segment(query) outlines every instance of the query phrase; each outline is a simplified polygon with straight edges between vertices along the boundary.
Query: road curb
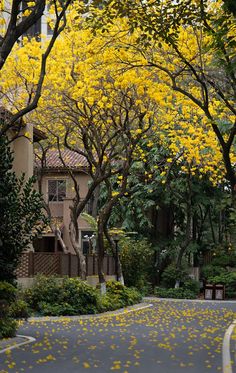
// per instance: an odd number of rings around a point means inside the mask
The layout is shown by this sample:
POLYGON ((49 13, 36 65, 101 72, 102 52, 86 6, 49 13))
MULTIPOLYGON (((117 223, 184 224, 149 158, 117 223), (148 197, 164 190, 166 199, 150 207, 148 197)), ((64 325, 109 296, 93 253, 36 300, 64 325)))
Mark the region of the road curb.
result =
POLYGON ((64 320, 85 320, 97 318, 108 317, 115 317, 119 315, 125 315, 131 312, 140 311, 153 306, 153 304, 146 304, 146 303, 142 306, 138 307, 132 306, 125 308, 113 311, 103 312, 105 313, 87 315, 71 316, 58 316, 32 317, 28 319, 29 322, 33 321, 34 322, 55 321, 64 320))
POLYGON ((233 373, 231 359, 230 346, 231 336, 233 331, 236 326, 236 320, 233 321, 233 322, 228 328, 225 333, 223 341, 222 352, 222 353, 223 373, 233 373))
POLYGON ((26 339, 26 341, 18 343, 0 350, 0 354, 1 354, 14 349, 19 347, 36 341, 36 339, 32 337, 23 335, 16 335, 16 337, 24 339, 26 339))
POLYGON ((146 301, 154 302, 157 301, 166 301, 183 302, 192 302, 205 303, 222 304, 236 304, 236 299, 235 301, 229 300, 214 300, 196 299, 184 299, 168 298, 150 297, 144 297, 143 300, 146 301))

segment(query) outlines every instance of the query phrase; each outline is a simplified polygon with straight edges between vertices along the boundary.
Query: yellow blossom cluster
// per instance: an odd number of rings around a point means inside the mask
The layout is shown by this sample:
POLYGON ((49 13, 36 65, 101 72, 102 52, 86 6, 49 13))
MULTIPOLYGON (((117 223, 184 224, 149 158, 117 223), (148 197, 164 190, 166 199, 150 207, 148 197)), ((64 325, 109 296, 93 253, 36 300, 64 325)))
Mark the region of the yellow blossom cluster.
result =
MULTIPOLYGON (((208 106, 212 120, 205 116, 198 106, 179 92, 175 92, 171 87, 170 78, 163 70, 149 69, 152 61, 173 73, 184 67, 181 59, 176 56, 170 46, 163 43, 161 48, 153 44, 146 54, 134 47, 139 35, 139 30, 132 34, 127 32, 126 20, 119 20, 109 27, 108 31, 104 33, 98 31, 96 36, 87 26, 74 7, 68 15, 68 23, 66 29, 56 43, 46 67, 46 75, 38 110, 31 115, 29 119, 51 134, 52 132, 63 138, 69 125, 71 129, 70 138, 71 145, 81 145, 81 137, 73 129, 74 124, 79 121, 85 126, 97 126, 100 137, 105 140, 106 132, 115 124, 124 119, 125 112, 131 110, 130 124, 132 123, 130 131, 134 139, 151 123, 152 131, 156 133, 158 138, 169 150, 169 159, 184 160, 193 174, 198 170, 202 174, 208 173, 214 183, 224 176, 224 169, 218 141, 212 129, 212 121, 223 122, 230 126, 234 118, 230 112, 214 94, 208 106), (140 126, 141 114, 143 114, 141 128, 140 126), (87 120, 90 114, 91 121, 87 120)), ((38 81, 41 57, 47 41, 42 44, 33 39, 23 41, 22 46, 16 46, 1 73, 1 103, 13 112, 25 106, 34 96, 38 81)), ((212 63, 212 56, 206 52, 204 56, 199 54, 199 41, 207 46, 211 41, 207 38, 203 39, 200 31, 183 28, 179 36, 180 51, 187 59, 197 63, 208 64, 212 63)), ((198 99, 202 99, 202 89, 190 81, 188 87, 188 92, 198 99)), ((141 148, 134 153, 142 160, 146 161, 146 153, 141 148)), ((155 139, 150 137, 147 148, 155 147, 155 139)), ((231 154, 232 161, 236 161, 235 154, 231 154)))

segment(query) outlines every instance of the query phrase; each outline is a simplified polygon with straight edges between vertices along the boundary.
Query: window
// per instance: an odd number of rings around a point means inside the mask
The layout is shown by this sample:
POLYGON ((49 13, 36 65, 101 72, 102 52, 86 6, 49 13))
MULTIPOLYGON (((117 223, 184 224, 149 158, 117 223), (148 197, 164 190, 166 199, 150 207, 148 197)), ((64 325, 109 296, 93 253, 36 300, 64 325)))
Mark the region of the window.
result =
POLYGON ((48 180, 48 201, 51 202, 59 202, 63 201, 66 196, 66 180, 60 180, 54 179, 52 180, 48 180))

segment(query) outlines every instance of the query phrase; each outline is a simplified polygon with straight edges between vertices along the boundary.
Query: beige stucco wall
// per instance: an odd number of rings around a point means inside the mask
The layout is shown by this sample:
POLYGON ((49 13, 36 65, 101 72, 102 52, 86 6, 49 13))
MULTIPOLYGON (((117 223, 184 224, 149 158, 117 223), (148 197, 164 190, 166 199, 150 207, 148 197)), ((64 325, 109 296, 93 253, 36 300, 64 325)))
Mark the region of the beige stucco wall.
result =
POLYGON ((13 168, 17 176, 21 176, 23 172, 24 173, 25 173, 26 180, 27 179, 33 175, 33 144, 32 140, 33 136, 33 126, 31 125, 26 125, 19 134, 22 135, 26 134, 28 138, 24 137, 20 137, 15 140, 12 144, 12 149, 14 153, 14 157, 13 168))
MULTIPOLYGON (((35 278, 31 277, 32 278, 18 278, 17 281, 18 286, 22 287, 23 288, 28 288, 32 287, 35 281, 35 278)), ((95 287, 99 282, 99 280, 98 276, 88 276, 86 281, 91 285, 95 287)), ((112 275, 108 275, 106 276, 105 277, 106 281, 111 280, 116 280, 116 276, 112 275)), ((59 278, 58 280, 60 280, 59 278)))

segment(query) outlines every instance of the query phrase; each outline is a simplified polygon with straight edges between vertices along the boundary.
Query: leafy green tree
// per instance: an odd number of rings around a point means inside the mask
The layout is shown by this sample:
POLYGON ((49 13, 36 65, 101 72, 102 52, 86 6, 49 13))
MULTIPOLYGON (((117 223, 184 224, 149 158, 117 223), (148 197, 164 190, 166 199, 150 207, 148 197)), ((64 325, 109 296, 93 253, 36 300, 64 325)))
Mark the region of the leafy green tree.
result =
POLYGON ((0 137, 0 214, 1 218, 0 233, 0 281, 14 282, 15 276, 15 271, 19 262, 20 257, 23 250, 28 248, 32 241, 43 228, 46 219, 41 210, 43 206, 43 201, 41 195, 34 190, 34 177, 25 182, 24 174, 18 179, 12 169, 13 156, 7 143, 7 137, 0 137))
MULTIPOLYGON (((235 31, 235 0, 214 0, 181 0, 177 2, 170 0, 103 0, 102 9, 95 19, 93 11, 90 16, 90 21, 95 29, 100 27, 105 31, 120 18, 125 18, 130 32, 138 35, 135 43, 128 47, 133 50, 134 58, 123 63, 130 69, 142 65, 145 70, 148 66, 156 75, 156 79, 165 82, 167 88, 171 87, 173 93, 180 103, 182 99, 186 100, 182 108, 184 110, 192 106, 195 113, 198 113, 211 128, 217 140, 217 148, 220 152, 224 166, 224 176, 230 186, 232 197, 232 208, 236 210, 236 183, 235 160, 236 115, 235 100, 236 96, 235 31)), ((231 229, 231 243, 236 247, 236 233, 234 224, 231 229)), ((95 11, 99 2, 94 0, 93 5, 95 11)), ((121 44, 119 39, 119 51, 121 48, 121 44)))
MULTIPOLYGON (((131 169, 128 183, 129 187, 127 195, 123 196, 116 208, 114 209, 109 222, 110 226, 120 226, 127 231, 136 231, 139 237, 144 237, 151 241, 155 249, 156 254, 153 263, 153 269, 156 274, 156 282, 159 283, 161 275, 166 266, 172 261, 177 267, 181 268, 182 264, 190 259, 197 265, 200 254, 208 250, 214 250, 218 247, 223 247, 225 242, 229 244, 230 214, 230 194, 228 185, 212 186, 207 174, 204 178, 197 170, 191 172, 183 171, 188 165, 184 159, 177 159, 168 164, 170 151, 162 146, 158 142, 148 150, 147 145, 151 141, 149 136, 148 140, 143 140, 141 151, 146 151, 145 161, 136 162, 131 169)), ((106 196, 102 196, 101 203, 106 196)), ((115 191, 115 181, 113 187, 115 191)))

